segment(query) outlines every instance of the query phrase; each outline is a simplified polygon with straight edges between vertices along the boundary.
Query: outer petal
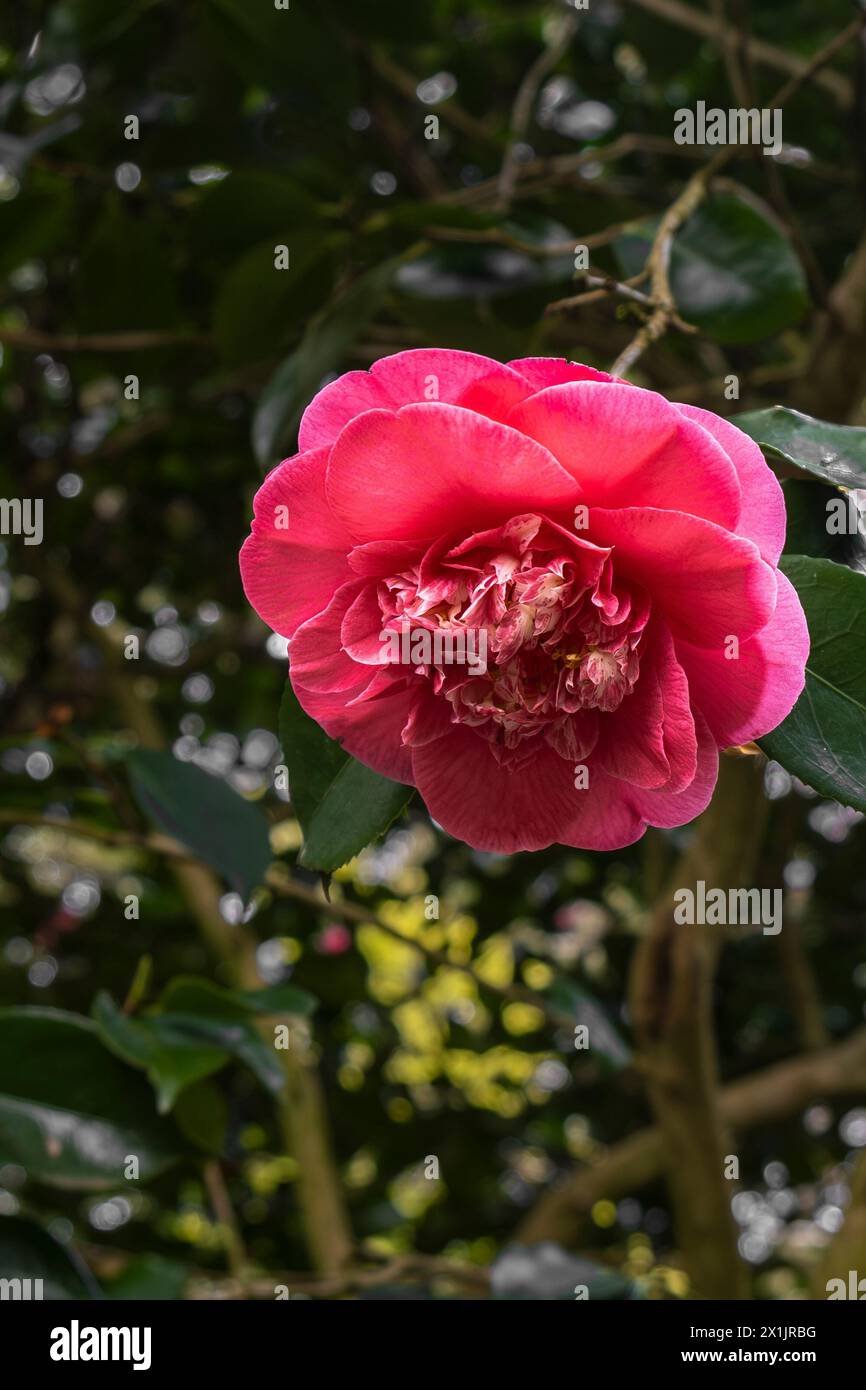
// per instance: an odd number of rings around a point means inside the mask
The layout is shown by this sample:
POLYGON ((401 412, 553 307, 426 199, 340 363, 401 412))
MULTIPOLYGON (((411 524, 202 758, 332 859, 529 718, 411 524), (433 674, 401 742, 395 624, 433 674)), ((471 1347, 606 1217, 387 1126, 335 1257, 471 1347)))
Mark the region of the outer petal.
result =
POLYGON ((611 507, 634 506, 676 507, 732 530, 740 514, 740 489, 735 469, 722 448, 700 426, 691 421, 657 393, 618 383, 580 382, 549 387, 514 408, 507 422, 546 446, 579 483, 583 499, 590 504, 611 507))
POLYGON ((240 564, 243 586, 249 602, 269 626, 289 638, 300 624, 326 607, 337 588, 351 576, 346 555, 352 544, 351 537, 329 508, 325 494, 325 474, 328 450, 316 450, 285 461, 270 473, 255 496, 253 530, 241 549, 240 564), (276 521, 285 515, 276 508, 288 508, 288 528, 277 527, 276 521))
POLYGON ((626 574, 644 586, 661 608, 674 637, 683 637, 697 646, 720 649, 730 634, 745 640, 766 625, 776 606, 776 572, 762 560, 755 546, 704 520, 678 512, 646 508, 625 508, 615 511, 591 508, 589 537, 598 544, 615 546, 613 561, 616 572, 626 574))
POLYGON ((804 687, 804 669, 810 646, 807 624, 798 596, 787 577, 778 572, 778 599, 775 613, 762 631, 741 645, 738 660, 725 659, 724 651, 698 647, 681 640, 677 642, 678 655, 688 675, 693 702, 702 712, 718 744, 725 747, 746 743, 774 729, 790 712, 804 687))
POLYGON ((401 730, 410 717, 416 701, 424 697, 424 692, 395 679, 393 692, 358 704, 350 702, 363 694, 371 672, 362 670, 363 680, 355 689, 340 693, 313 691, 303 687, 292 674, 292 684, 301 706, 332 738, 337 739, 349 753, 382 775, 411 786, 413 781, 411 751, 402 745, 401 730))
POLYGON ((640 816, 626 801, 622 784, 590 768, 590 785, 584 790, 575 790, 573 766, 540 739, 536 754, 515 771, 499 765, 487 740, 466 727, 457 727, 445 737, 412 750, 414 779, 432 817, 450 834, 481 850, 503 853, 542 849, 553 843, 608 850, 621 848, 639 838, 646 826, 640 816))
POLYGON ((530 357, 511 361, 508 365, 515 371, 520 373, 531 386, 534 392, 541 391, 549 387, 567 382, 586 381, 596 381, 613 382, 621 380, 603 371, 561 358, 530 357))
POLYGON ((396 409, 409 403, 436 400, 479 410, 499 418, 519 399, 528 394, 530 388, 520 375, 501 363, 477 354, 447 349, 418 349, 392 355, 375 362, 369 372, 357 371, 347 373, 323 388, 308 406, 300 424, 299 443, 302 449, 331 444, 350 420, 370 409, 396 409))
POLYGON ((695 777, 689 786, 678 792, 665 788, 655 790, 627 789, 625 794, 631 808, 650 825, 669 828, 686 824, 704 811, 711 800, 718 776, 718 747, 703 717, 696 713, 695 726, 697 737, 697 764, 695 777))
POLYGON ((758 445, 731 422, 694 406, 679 404, 675 407, 689 419, 703 427, 722 447, 737 471, 742 492, 742 506, 736 532, 755 542, 766 562, 776 565, 784 545, 786 530, 786 515, 784 497, 780 484, 766 462, 758 445))
POLYGON ((577 490, 574 481, 542 446, 511 429, 468 410, 435 402, 405 406, 399 412, 371 411, 348 424, 332 449, 327 474, 327 497, 336 515, 358 541, 431 539, 459 528, 464 531, 537 508, 563 511, 571 507, 577 490))

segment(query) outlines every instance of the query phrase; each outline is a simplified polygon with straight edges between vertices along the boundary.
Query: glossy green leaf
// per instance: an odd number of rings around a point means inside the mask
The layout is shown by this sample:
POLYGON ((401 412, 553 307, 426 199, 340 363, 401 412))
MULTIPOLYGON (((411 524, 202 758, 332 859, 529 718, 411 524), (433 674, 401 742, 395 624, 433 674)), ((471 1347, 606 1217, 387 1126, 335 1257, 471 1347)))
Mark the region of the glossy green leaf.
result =
POLYGON ((408 803, 413 789, 381 776, 345 753, 302 709, 287 680, 280 711, 280 737, 289 774, 290 794, 305 836, 300 862, 307 867, 329 873, 345 864, 368 844, 382 836, 408 803))
POLYGON ((244 253, 221 281, 213 306, 213 331, 223 358, 230 363, 267 360, 303 330, 305 322, 327 292, 331 282, 330 245, 319 233, 303 230, 270 239, 244 253), (285 268, 276 268, 275 247, 279 245, 288 247, 289 265, 285 268))
POLYGON ((148 1181, 170 1166, 178 1158, 181 1146, 171 1123, 157 1116, 152 1094, 144 1078, 123 1064, 104 1047, 95 1026, 87 1019, 57 1010, 32 1007, 0 1009, 0 1162, 19 1163, 33 1180, 64 1188, 99 1189, 122 1183, 127 1158, 133 1154, 138 1160, 140 1181, 148 1181))
POLYGON ((772 732, 758 741, 765 753, 817 791, 866 813, 866 665, 862 659, 866 640, 866 575, 826 560, 800 556, 782 558, 781 567, 796 588, 808 621, 812 646, 806 669, 806 687, 790 715, 772 732))
POLYGON ((782 482, 787 518, 784 553, 794 555, 808 555, 832 560, 839 564, 856 565, 859 558, 866 558, 866 546, 857 529, 858 515, 852 498, 838 489, 811 479, 789 478, 782 482), (839 514, 844 520, 845 530, 840 530, 834 521, 839 514))
POLYGON ((405 809, 413 793, 413 788, 386 779, 352 758, 337 775, 311 821, 299 859, 306 867, 330 873, 349 861, 365 847, 382 836, 405 809))
MULTIPOLYGON (((681 316, 723 344, 746 344, 759 341, 798 321, 809 305, 805 274, 791 243, 768 208, 755 198, 726 193, 715 195, 702 204, 675 237, 670 264, 671 287, 681 316)), ((623 274, 630 277, 643 269, 659 219, 655 218, 635 223, 613 245, 623 274)))
POLYGON ((244 899, 264 878, 271 859, 268 822, 260 809, 244 799, 223 780, 205 772, 191 763, 182 763, 170 753, 159 750, 136 750, 127 759, 133 793, 140 807, 159 828, 182 843, 197 856, 223 874, 244 899))
POLYGON ((757 442, 771 462, 781 459, 790 466, 803 470, 829 484, 855 489, 866 488, 866 428, 829 423, 782 406, 775 406, 765 410, 747 412, 731 417, 731 422, 757 442))
POLYGON ((311 1014, 317 1006, 317 1001, 309 992, 291 984, 278 984, 253 990, 235 991, 232 996, 254 1012, 266 1016, 285 1013, 303 1016, 311 1014))
POLYGON ((294 692, 290 679, 285 682, 279 713, 279 734, 283 755, 289 774, 289 790, 293 807, 305 835, 314 816, 335 778, 350 760, 350 756, 337 741, 331 739, 324 731, 302 708, 294 692))

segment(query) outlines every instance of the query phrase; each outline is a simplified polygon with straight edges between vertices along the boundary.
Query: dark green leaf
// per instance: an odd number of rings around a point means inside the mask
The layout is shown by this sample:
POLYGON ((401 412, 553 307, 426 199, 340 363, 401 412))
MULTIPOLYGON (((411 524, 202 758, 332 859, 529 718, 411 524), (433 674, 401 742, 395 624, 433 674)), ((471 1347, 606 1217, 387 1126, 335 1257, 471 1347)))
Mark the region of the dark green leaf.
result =
POLYGON ((185 1287, 189 1278, 189 1269, 180 1262, 155 1254, 147 1254, 130 1259, 120 1275, 108 1284, 105 1291, 108 1298, 114 1300, 150 1301, 157 1300, 179 1301, 183 1299, 185 1287))
POLYGON ((293 806, 305 835, 317 809, 320 805, 337 775, 350 760, 350 755, 317 724, 302 708, 294 692, 290 679, 286 679, 279 714, 279 738, 289 774, 289 789, 293 806))
POLYGON ((174 1026, 170 1017, 154 1016, 131 1018, 122 1013, 104 990, 99 992, 92 1007, 92 1016, 106 1046, 123 1060, 144 1070, 156 1091, 160 1114, 171 1110, 181 1092, 190 1085, 219 1070, 229 1059, 228 1051, 189 1037, 182 1029, 174 1026))
POLYGON ((196 1147, 212 1155, 221 1156, 224 1151, 229 1120, 228 1104, 219 1087, 211 1080, 204 1080, 188 1088, 180 1095, 173 1112, 173 1118, 184 1138, 196 1147))
POLYGON ((791 555, 782 559, 781 568, 796 588, 808 620, 812 646, 806 669, 806 687, 790 715, 772 732, 759 741, 763 751, 790 772, 823 794, 866 813, 866 666, 862 660, 866 635, 866 576, 827 560, 791 555))
MULTIPOLYGON (((47 1301, 100 1299, 101 1292, 85 1263, 72 1247, 63 1245, 35 1222, 16 1216, 2 1216, 0 1220, 0 1280, 42 1281, 40 1296, 47 1301)), ((34 1286, 31 1281, 29 1297, 37 1297, 34 1286)), ((12 1292, 3 1297, 15 1297, 12 1292)))
POLYGON ((807 555, 834 560, 837 564, 851 564, 866 553, 862 538, 856 530, 837 533, 838 527, 828 528, 828 524, 838 512, 844 518, 846 527, 850 525, 852 516, 856 526, 857 512, 852 499, 840 490, 811 479, 789 478, 782 482, 787 515, 785 554, 807 555))
POLYGON ((234 992, 234 998, 241 1001, 249 1008, 256 1013, 267 1015, 286 1013, 303 1016, 309 1015, 315 1010, 317 1000, 306 991, 296 986, 287 984, 279 984, 254 990, 238 991, 234 992))
POLYGON ((169 1121, 158 1118, 147 1082, 105 1050, 94 1025, 83 1017, 55 1010, 36 1007, 0 1009, 0 1162, 18 1162, 34 1180, 65 1188, 98 1189, 122 1183, 127 1157, 137 1156, 140 1181, 149 1181, 172 1164, 180 1154, 177 1136, 169 1121))
POLYGON ((327 373, 339 365, 343 356, 376 312, 385 296, 397 262, 393 261, 381 265, 359 277, 351 288, 312 320, 299 347, 282 363, 260 396, 253 419, 252 442, 256 459, 263 464, 275 462, 280 440, 286 442, 296 434, 302 412, 327 373))
POLYGON ((331 872, 349 861, 370 843, 380 838, 406 807, 413 793, 412 788, 383 777, 352 758, 337 775, 311 820, 299 861, 308 868, 331 872))
POLYGON ((204 191, 192 214, 190 232, 192 243, 199 255, 206 256, 226 252, 238 255, 269 238, 275 243, 287 242, 287 234, 298 227, 308 228, 320 217, 318 205, 308 192, 287 177, 266 172, 232 173, 204 191))
POLYGON ((158 827, 181 842, 197 856, 222 873, 245 899, 264 878, 271 859, 268 824, 260 809, 242 798, 224 781, 189 763, 182 763, 170 753, 157 750, 136 750, 127 760, 133 790, 138 804, 158 827))
POLYGON ((628 1065, 632 1059, 632 1052, 602 1006, 587 990, 566 976, 558 975, 545 992, 550 1001, 559 1011, 572 1017, 576 1026, 586 1026, 589 1047, 576 1054, 600 1059, 607 1068, 616 1070, 628 1065))
POLYGON ((866 428, 833 424, 781 406, 776 406, 765 410, 741 413, 732 417, 730 421, 756 441, 771 461, 781 459, 791 466, 803 470, 832 485, 858 489, 866 487, 866 428))
MULTIPOLYGON (((714 196, 699 207, 674 239, 670 269, 671 286, 680 315, 723 344, 747 344, 761 340, 798 321, 808 306, 807 283, 801 264, 788 239, 769 210, 755 198, 726 193, 714 196)), ((638 222, 613 243, 623 274, 631 276, 643 269, 659 219, 638 222)))
POLYGON ((264 1085, 273 1092, 280 1090, 284 1082, 284 1075, 271 1042, 267 1041, 253 1021, 257 1010, 244 995, 237 995, 206 980, 193 977, 179 977, 169 983, 160 999, 158 1017, 169 1020, 174 1030, 181 1031, 191 1040, 204 1045, 224 1050, 246 1064, 264 1085))
POLYGON ((114 330, 120 325, 127 329, 152 330, 174 326, 177 312, 173 270, 166 256, 166 228, 159 219, 146 220, 132 217, 119 197, 110 199, 104 215, 85 244, 75 282, 78 291, 79 321, 83 330, 114 330))
POLYGON ((223 359, 232 363, 263 360, 278 352, 292 337, 300 334, 305 320, 327 292, 331 279, 329 242, 319 233, 296 231, 290 235, 277 237, 252 248, 241 257, 222 280, 213 305, 213 328, 223 359), (276 245, 286 245, 289 255, 289 267, 278 269, 275 263, 276 245))
POLYGON ((11 201, 0 202, 0 275, 5 276, 24 262, 50 252, 67 231, 71 212, 72 192, 71 184, 61 179, 41 174, 28 182, 27 186, 11 201))
POLYGON ((280 738, 289 773, 290 793, 306 840, 299 860, 307 867, 329 873, 343 865, 368 844, 382 835, 407 805, 413 790, 383 777, 349 756, 303 711, 287 679, 280 711, 280 738))

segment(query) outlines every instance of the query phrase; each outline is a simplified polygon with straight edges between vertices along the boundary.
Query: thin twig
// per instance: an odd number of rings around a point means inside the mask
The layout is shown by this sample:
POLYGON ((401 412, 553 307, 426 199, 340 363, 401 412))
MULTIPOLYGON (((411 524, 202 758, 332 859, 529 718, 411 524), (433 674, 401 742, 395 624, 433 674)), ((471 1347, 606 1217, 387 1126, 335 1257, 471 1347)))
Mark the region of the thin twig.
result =
MULTIPOLYGON (((801 82, 814 78, 816 84, 832 95, 840 106, 850 107, 854 98, 853 86, 847 77, 834 71, 820 71, 807 60, 762 40, 748 37, 747 50, 752 61, 774 70, 787 73, 801 82)), ((626 0, 627 4, 634 5, 670 22, 702 36, 724 42, 726 38, 725 26, 718 20, 679 0, 626 0)))
POLYGON ((55 352, 60 353, 86 351, 102 352, 121 351, 139 351, 159 348, 191 345, 208 346, 212 340, 203 334, 154 331, 130 331, 82 335, 76 334, 58 335, 48 334, 32 329, 17 329, 0 327, 0 343, 37 352, 55 352))
MULTIPOLYGON (((663 335, 672 322, 676 311, 669 275, 670 260, 675 235, 696 209, 706 195, 710 182, 736 154, 741 147, 727 144, 710 161, 695 173, 661 219, 646 264, 649 271, 651 295, 657 306, 650 318, 616 359, 610 370, 614 376, 624 375, 650 345, 663 335)), ((807 80, 861 32, 866 16, 861 15, 837 35, 776 93, 769 103, 771 108, 782 108, 807 80)))
POLYGON ((229 1270, 234 1277, 241 1278, 249 1262, 240 1228, 229 1194, 220 1163, 216 1159, 206 1160, 203 1166, 203 1176, 213 1210, 224 1233, 229 1270))
POLYGON ((497 205, 501 211, 507 210, 513 197, 518 165, 517 148, 524 138, 531 118, 533 106, 542 83, 563 57, 577 29, 578 17, 573 10, 558 17, 551 25, 549 38, 544 49, 531 65, 520 84, 513 106, 510 124, 510 139, 498 178, 497 205))
MULTIPOLYGON (((456 970, 469 975, 479 987, 507 1001, 527 1004, 537 1009, 556 1027, 573 1027, 574 1021, 571 1016, 553 1006, 545 996, 517 983, 498 985, 488 982, 470 965, 452 960, 445 952, 432 948, 394 928, 375 911, 344 900, 326 900, 320 892, 291 878, 280 866, 271 866, 265 877, 265 885, 278 895, 303 903, 317 911, 353 924, 372 926, 421 955, 432 967, 456 970)), ((159 855, 170 860, 199 862, 196 856, 169 837, 160 834, 111 829, 83 821, 23 810, 0 808, 0 825, 24 825, 54 830, 70 835, 93 839, 110 846, 129 846, 159 855)))

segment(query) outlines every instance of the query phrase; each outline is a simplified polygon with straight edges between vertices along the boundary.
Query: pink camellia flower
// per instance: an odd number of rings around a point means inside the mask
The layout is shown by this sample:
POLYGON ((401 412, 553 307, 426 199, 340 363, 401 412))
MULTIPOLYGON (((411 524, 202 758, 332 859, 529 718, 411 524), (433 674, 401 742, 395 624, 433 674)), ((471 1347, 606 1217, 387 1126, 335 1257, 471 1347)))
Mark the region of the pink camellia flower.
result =
POLYGON ((777 566, 785 534, 783 493, 755 443, 722 418, 565 360, 532 358, 504 364, 466 352, 420 349, 391 356, 324 386, 302 417, 298 455, 273 469, 256 496, 254 525, 240 555, 245 594, 267 624, 290 640, 290 678, 302 707, 355 757, 387 777, 416 786, 434 819, 454 836, 487 851, 535 850, 556 842, 582 848, 617 849, 638 840, 648 825, 674 827, 689 821, 707 806, 717 778, 719 748, 745 743, 776 727, 802 691, 809 636, 797 595, 777 566))

